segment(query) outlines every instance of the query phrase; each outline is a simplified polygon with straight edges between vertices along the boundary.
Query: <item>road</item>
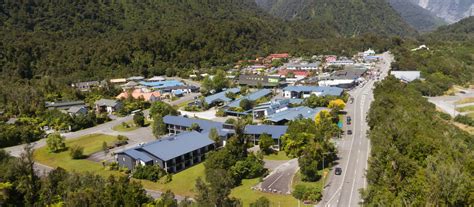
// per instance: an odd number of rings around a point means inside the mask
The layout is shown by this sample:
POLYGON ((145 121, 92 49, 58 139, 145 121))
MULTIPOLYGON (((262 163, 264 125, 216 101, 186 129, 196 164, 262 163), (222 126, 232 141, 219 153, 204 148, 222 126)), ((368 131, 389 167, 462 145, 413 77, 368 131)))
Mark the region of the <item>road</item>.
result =
MULTIPOLYGON (((348 114, 352 119, 352 125, 345 125, 344 129, 353 131, 352 135, 345 134, 341 140, 335 141, 339 152, 338 156, 339 158, 337 165, 333 168, 325 185, 323 195, 323 199, 317 206, 339 206, 343 207, 352 206, 358 206, 361 201, 359 190, 367 186, 367 182, 365 176, 370 150, 370 142, 367 137, 368 126, 366 120, 366 115, 369 111, 370 105, 373 100, 373 87, 376 80, 369 80, 363 85, 358 87, 350 92, 350 96, 354 98, 353 104, 349 103, 345 106, 348 114), (341 167, 343 172, 341 175, 335 175, 334 172, 335 167, 341 167)), ((381 72, 380 80, 386 77, 390 68, 390 64, 394 58, 388 53, 384 53, 382 62, 377 65, 381 72)))
POLYGON ((292 159, 282 164, 277 167, 266 177, 264 179, 257 187, 260 191, 268 192, 284 194, 291 194, 291 188, 292 180, 294 176, 298 169, 298 159, 292 159))

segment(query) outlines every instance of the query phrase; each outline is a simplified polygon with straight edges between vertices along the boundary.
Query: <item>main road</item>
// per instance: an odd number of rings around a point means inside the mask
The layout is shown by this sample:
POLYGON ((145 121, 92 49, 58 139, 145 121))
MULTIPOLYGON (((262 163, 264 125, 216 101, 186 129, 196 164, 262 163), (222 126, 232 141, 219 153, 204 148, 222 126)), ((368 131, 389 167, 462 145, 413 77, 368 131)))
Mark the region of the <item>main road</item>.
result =
MULTIPOLYGON (((352 117, 351 125, 345 124, 344 129, 346 132, 342 139, 335 141, 339 152, 339 159, 333 168, 326 183, 323 193, 323 199, 317 206, 339 206, 343 207, 352 206, 358 206, 362 200, 360 195, 359 190, 367 187, 366 174, 367 167, 370 150, 370 142, 367 136, 368 126, 366 120, 366 116, 369 110, 371 102, 373 101, 373 88, 377 78, 371 76, 366 82, 349 92, 354 101, 346 105, 347 115, 352 117), (333 170, 337 167, 342 168, 342 175, 335 175, 333 170), (347 130, 353 130, 351 135, 347 134, 347 130)), ((380 73, 380 80, 386 77, 390 68, 390 65, 393 60, 393 56, 387 52, 382 55, 383 59, 376 66, 380 73)))

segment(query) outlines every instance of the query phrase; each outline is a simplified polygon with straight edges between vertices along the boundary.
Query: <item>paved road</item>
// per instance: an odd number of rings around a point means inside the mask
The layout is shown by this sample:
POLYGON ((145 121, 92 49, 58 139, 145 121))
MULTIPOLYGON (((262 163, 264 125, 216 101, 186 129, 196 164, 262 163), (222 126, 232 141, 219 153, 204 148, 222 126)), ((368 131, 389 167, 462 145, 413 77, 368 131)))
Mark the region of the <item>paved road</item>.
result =
MULTIPOLYGON (((370 143, 367 137, 367 133, 368 127, 366 121, 366 113, 368 113, 370 105, 373 100, 373 92, 372 90, 375 80, 369 80, 364 85, 357 88, 350 92, 351 96, 354 97, 354 103, 346 105, 346 110, 352 118, 352 125, 345 125, 345 130, 352 129, 353 135, 346 135, 340 140, 336 142, 339 151, 337 167, 341 167, 343 171, 342 175, 334 175, 334 168, 330 173, 328 181, 325 185, 323 196, 323 200, 317 206, 340 206, 344 207, 351 206, 358 206, 361 200, 359 189, 367 187, 365 175, 367 167, 367 163, 370 151, 370 143)), ((384 53, 382 62, 377 66, 382 72, 380 78, 382 79, 386 77, 390 68, 390 64, 394 58, 390 54, 384 53)))
POLYGON ((264 178, 263 182, 258 185, 257 188, 262 191, 267 192, 279 193, 284 194, 291 194, 291 188, 292 180, 294 176, 298 169, 298 163, 297 159, 292 159, 280 165, 273 170, 268 176, 264 178))

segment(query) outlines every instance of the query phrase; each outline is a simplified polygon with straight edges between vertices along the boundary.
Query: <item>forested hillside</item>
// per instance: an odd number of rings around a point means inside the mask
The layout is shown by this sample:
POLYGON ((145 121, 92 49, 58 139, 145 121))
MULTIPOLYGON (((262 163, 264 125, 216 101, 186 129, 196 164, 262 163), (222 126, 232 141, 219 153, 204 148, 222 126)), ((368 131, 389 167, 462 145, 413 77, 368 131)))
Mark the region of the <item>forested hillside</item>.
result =
POLYGON ((388 35, 395 35, 408 36, 416 34, 415 30, 407 24, 393 8, 389 4, 386 0, 357 0, 353 1, 341 0, 256 0, 257 4, 266 11, 276 17, 289 20, 295 24, 304 32, 304 28, 310 28, 310 32, 318 30, 311 30, 311 28, 321 28, 322 31, 330 31, 336 34, 344 36, 352 36, 371 32, 388 35))
POLYGON ((420 31, 426 32, 427 31, 431 31, 442 25, 447 24, 444 20, 438 17, 429 11, 410 1, 406 0, 387 0, 390 4, 400 15, 403 19, 413 27, 420 31))

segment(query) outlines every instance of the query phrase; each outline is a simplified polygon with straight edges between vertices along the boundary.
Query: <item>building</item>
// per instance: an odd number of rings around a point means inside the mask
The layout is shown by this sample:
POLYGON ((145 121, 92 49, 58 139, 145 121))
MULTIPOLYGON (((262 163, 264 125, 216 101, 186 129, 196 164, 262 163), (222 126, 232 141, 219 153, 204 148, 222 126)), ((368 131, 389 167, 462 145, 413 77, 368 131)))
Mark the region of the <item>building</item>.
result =
POLYGON ((95 102, 95 104, 96 112, 99 113, 105 112, 109 113, 109 114, 121 109, 123 106, 121 102, 121 101, 109 99, 100 99, 95 102))
POLYGON ((375 56, 375 51, 370 48, 368 50, 363 52, 363 55, 364 57, 369 56, 375 56))
POLYGON ((133 76, 128 78, 127 77, 127 81, 140 81, 144 80, 144 77, 142 76, 133 76))
POLYGON ((292 76, 296 77, 294 78, 302 79, 307 77, 310 76, 311 72, 307 70, 279 70, 278 73, 280 75, 283 77, 286 77, 286 79, 290 78, 292 76), (288 75, 291 74, 293 75, 288 75))
POLYGON ((253 114, 253 118, 256 119, 264 119, 269 116, 273 114, 278 113, 282 111, 287 110, 291 99, 284 99, 280 100, 272 101, 260 104, 255 107, 254 108, 252 112, 253 114))
POLYGON ((45 107, 51 110, 52 109, 67 110, 72 107, 77 106, 85 106, 85 102, 83 101, 62 101, 60 102, 45 102, 45 107))
POLYGON ((313 86, 289 86, 284 88, 283 89, 283 96, 286 98, 307 98, 313 94, 317 96, 339 96, 343 95, 343 89, 341 88, 335 87, 313 86))
POLYGON ((310 63, 292 64, 288 64, 287 67, 288 70, 318 70, 320 65, 320 62, 313 62, 315 63, 310 63))
POLYGON ((98 81, 90 81, 86 82, 79 82, 71 84, 71 86, 80 90, 81 91, 89 91, 93 88, 100 87, 101 85, 102 84, 98 81))
POLYGON ((205 154, 215 148, 213 140, 209 139, 207 133, 201 133, 194 131, 189 131, 167 137, 145 144, 141 146, 123 151, 116 154, 116 159, 119 165, 123 167, 126 167, 131 170, 135 168, 138 165, 158 165, 167 172, 172 173, 178 172, 201 162, 205 159, 205 154))
POLYGON ((337 60, 337 56, 333 55, 327 55, 329 56, 325 56, 325 61, 326 63, 333 62, 337 60))
POLYGON ((267 58, 271 60, 280 59, 285 59, 289 58, 289 54, 287 53, 281 53, 279 54, 270 54, 267 58))
POLYGON ((300 118, 305 118, 314 119, 317 113, 318 113, 323 110, 325 110, 328 108, 321 108, 323 107, 315 108, 315 109, 304 106, 298 106, 300 107, 290 108, 288 109, 271 115, 265 119, 275 124, 285 124, 286 122, 294 120, 300 118))
POLYGON ((239 85, 246 85, 252 87, 258 87, 258 86, 270 88, 271 87, 278 87, 283 84, 281 76, 270 76, 252 75, 248 75, 242 74, 244 75, 240 75, 238 81, 239 85))
POLYGON ((133 81, 130 81, 125 84, 121 85, 122 89, 124 90, 135 89, 139 84, 137 82, 133 81))
POLYGON ((178 134, 187 131, 191 128, 193 124, 197 124, 201 133, 205 132, 209 132, 212 128, 216 128, 220 137, 224 141, 234 133, 233 125, 227 124, 220 122, 211 121, 202 119, 195 119, 189 118, 182 116, 174 116, 168 115, 163 117, 163 121, 166 125, 167 129, 170 134, 178 134))
POLYGON ((157 101, 161 99, 161 93, 157 91, 150 91, 149 89, 143 88, 141 89, 136 89, 134 90, 130 93, 129 91, 125 91, 119 94, 119 95, 115 98, 120 100, 122 99, 126 99, 130 97, 130 96, 134 99, 142 99, 145 101, 149 102, 153 102, 157 101))
POLYGON ((143 81, 139 82, 139 84, 147 87, 151 87, 155 89, 162 90, 166 89, 170 87, 180 86, 184 86, 185 85, 183 82, 176 80, 166 80, 164 81, 152 81, 154 82, 149 81, 147 82, 143 81))
POLYGON ((288 128, 288 126, 271 125, 247 125, 244 130, 244 134, 251 136, 251 141, 253 141, 256 145, 259 141, 259 139, 262 134, 268 134, 274 141, 275 142, 274 147, 275 149, 280 150, 281 142, 281 137, 287 132, 288 128))
POLYGON ((74 106, 70 108, 67 111, 68 114, 72 116, 79 115, 87 115, 88 111, 88 109, 84 106, 74 106))
POLYGON ((336 61, 327 62, 327 65, 330 66, 340 66, 351 65, 355 64, 355 62, 351 60, 334 60, 336 61))
POLYGON ((266 97, 272 94, 272 90, 268 89, 262 89, 257 91, 256 91, 246 96, 245 96, 233 101, 226 106, 229 107, 239 107, 242 100, 246 99, 250 101, 256 101, 261 98, 266 97))
POLYGON ((160 76, 155 76, 146 80, 148 82, 152 82, 165 81, 166 79, 164 77, 160 76))
POLYGON ((210 106, 219 104, 220 103, 226 104, 232 101, 232 99, 228 98, 226 95, 226 93, 231 93, 235 94, 240 93, 240 88, 231 88, 215 94, 208 96, 204 98, 204 102, 210 106))
POLYGON ((118 78, 116 79, 110 79, 109 82, 113 84, 119 84, 126 83, 127 81, 127 79, 123 78, 118 78))
POLYGON ((367 70, 365 67, 363 68, 352 68, 336 71, 328 77, 323 78, 323 79, 317 82, 321 86, 334 87, 347 88, 351 88, 358 84, 359 82, 363 80, 362 77, 366 74, 367 70))
POLYGON ((394 76, 398 79, 399 79, 404 82, 411 82, 415 80, 420 79, 421 75, 420 71, 391 71, 390 74, 394 76))

